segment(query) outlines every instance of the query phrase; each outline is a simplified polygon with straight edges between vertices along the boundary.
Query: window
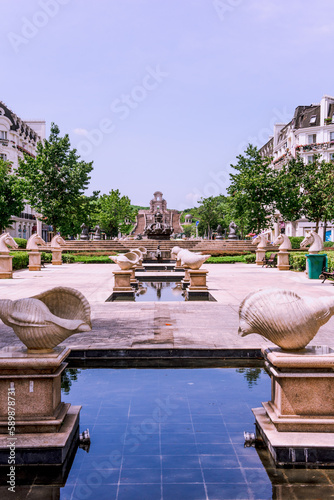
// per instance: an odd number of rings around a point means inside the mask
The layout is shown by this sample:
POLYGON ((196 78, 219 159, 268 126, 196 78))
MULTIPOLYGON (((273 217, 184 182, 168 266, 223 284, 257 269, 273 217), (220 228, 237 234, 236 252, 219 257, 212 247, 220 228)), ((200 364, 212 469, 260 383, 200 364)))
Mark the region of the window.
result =
POLYGON ((0 159, 4 160, 5 162, 7 159, 7 155, 5 154, 0 154, 0 159))
POLYGON ((333 161, 334 161, 334 153, 331 153, 330 156, 330 160, 333 161))
POLYGON ((314 156, 313 155, 309 155, 308 157, 307 155, 307 163, 309 164, 313 163, 314 159, 314 156))
POLYGON ((7 140, 7 131, 0 131, 0 139, 3 139, 7 140))
POLYGON ((330 141, 333 142, 334 142, 334 132, 330 132, 330 141))
POLYGON ((316 115, 312 115, 310 119, 310 123, 309 121, 310 124, 315 124, 316 122, 316 115))
POLYGON ((316 143, 316 139, 317 135, 315 134, 310 134, 312 135, 308 135, 308 144, 314 144, 316 143))

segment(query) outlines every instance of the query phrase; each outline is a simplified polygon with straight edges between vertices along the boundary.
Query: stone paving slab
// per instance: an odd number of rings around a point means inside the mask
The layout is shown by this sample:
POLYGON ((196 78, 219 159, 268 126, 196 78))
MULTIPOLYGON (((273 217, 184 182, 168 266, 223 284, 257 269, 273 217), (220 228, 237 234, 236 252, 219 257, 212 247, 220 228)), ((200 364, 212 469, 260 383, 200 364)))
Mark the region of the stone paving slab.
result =
MULTIPOLYGON (((237 264, 205 264, 204 267, 209 270, 208 281, 209 291, 218 302, 105 302, 111 293, 113 286, 113 278, 112 271, 118 267, 113 264, 65 264, 61 266, 48 265, 39 272, 31 272, 27 270, 16 271, 12 280, 0 280, 0 298, 16 299, 35 295, 56 286, 68 286, 80 290, 91 304, 93 329, 91 332, 76 334, 68 338, 63 344, 75 349, 172 349, 257 349, 273 345, 258 335, 252 335, 242 338, 237 335, 239 304, 248 293, 263 288, 274 287, 291 290, 301 295, 308 295, 316 298, 320 296, 334 295, 334 287, 328 282, 321 284, 321 280, 309 280, 304 273, 263 268, 253 265, 237 264)), ((312 342, 313 345, 328 345, 334 348, 334 317, 322 327, 312 342)), ((22 345, 11 329, 0 322, 0 347, 11 345, 22 345)))

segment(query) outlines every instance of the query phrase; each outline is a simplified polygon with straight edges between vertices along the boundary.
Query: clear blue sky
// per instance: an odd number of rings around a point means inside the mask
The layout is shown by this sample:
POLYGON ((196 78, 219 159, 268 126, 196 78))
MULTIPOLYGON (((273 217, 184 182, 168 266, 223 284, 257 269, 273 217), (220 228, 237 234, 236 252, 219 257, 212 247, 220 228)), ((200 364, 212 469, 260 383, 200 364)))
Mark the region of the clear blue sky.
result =
POLYGON ((163 191, 169 207, 181 209, 194 205, 198 197, 223 193, 228 183, 229 166, 249 141, 259 146, 266 141, 274 122, 288 122, 297 106, 319 102, 323 94, 334 95, 334 0, 214 0, 29 0, 16 0, 12 2, 1 1, 1 99, 23 119, 42 118, 47 121, 47 135, 52 121, 59 125, 62 134, 69 133, 73 147, 77 147, 86 161, 95 161, 89 192, 99 189, 103 193, 116 188, 130 197, 132 203, 147 205, 155 190, 163 191))

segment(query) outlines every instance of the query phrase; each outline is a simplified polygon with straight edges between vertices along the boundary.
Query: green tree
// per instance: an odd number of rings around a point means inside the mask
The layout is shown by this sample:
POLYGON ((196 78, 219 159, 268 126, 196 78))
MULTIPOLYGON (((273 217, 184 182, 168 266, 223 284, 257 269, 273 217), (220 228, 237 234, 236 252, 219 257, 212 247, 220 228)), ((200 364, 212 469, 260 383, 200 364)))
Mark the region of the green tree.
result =
POLYGON ((136 210, 131 205, 130 199, 126 196, 121 196, 120 192, 117 188, 116 190, 112 190, 108 193, 101 196, 98 201, 98 209, 97 222, 106 233, 109 236, 116 237, 119 232, 126 233, 129 231, 131 225, 126 222, 135 220, 136 210))
POLYGON ((200 222, 198 226, 198 230, 200 235, 204 235, 204 233, 207 233, 209 237, 219 224, 223 227, 227 226, 226 225, 224 219, 224 212, 223 214, 225 196, 220 195, 216 197, 201 198, 199 202, 200 204, 197 210, 198 216, 200 218, 200 222))
POLYGON ((24 186, 21 179, 17 176, 14 170, 13 172, 11 163, 0 159, 0 234, 4 229, 10 225, 12 215, 13 216, 19 216, 24 208, 24 186))
POLYGON ((63 219, 59 227, 60 232, 65 235, 75 235, 81 233, 81 226, 84 222, 88 227, 93 228, 96 224, 98 213, 98 207, 99 191, 94 191, 91 196, 81 195, 69 208, 68 215, 69 216, 63 219))
POLYGON ((305 174, 307 174, 307 166, 298 154, 296 158, 290 158, 286 164, 279 170, 273 172, 275 180, 274 184, 275 190, 274 198, 277 210, 279 211, 283 220, 294 222, 304 215, 305 211, 305 196, 303 190, 303 186, 305 178, 305 174))
POLYGON ((227 192, 231 195, 231 202, 234 213, 240 218, 243 213, 247 218, 247 223, 250 229, 254 229, 259 232, 271 225, 271 217, 275 214, 274 197, 274 182, 273 171, 271 165, 271 158, 263 158, 256 147, 249 145, 244 155, 237 156, 238 162, 235 166, 231 165, 237 172, 236 174, 230 174, 231 182, 227 192))
POLYGON ((92 162, 88 163, 80 161, 75 149, 71 149, 69 138, 67 134, 63 137, 59 137, 60 129, 52 122, 49 139, 38 143, 36 158, 25 155, 24 160, 20 160, 18 172, 24 178, 26 185, 26 196, 29 203, 46 218, 47 223, 53 226, 54 233, 70 224, 73 213, 73 207, 80 207, 80 199, 90 180, 89 174, 93 169, 92 162))

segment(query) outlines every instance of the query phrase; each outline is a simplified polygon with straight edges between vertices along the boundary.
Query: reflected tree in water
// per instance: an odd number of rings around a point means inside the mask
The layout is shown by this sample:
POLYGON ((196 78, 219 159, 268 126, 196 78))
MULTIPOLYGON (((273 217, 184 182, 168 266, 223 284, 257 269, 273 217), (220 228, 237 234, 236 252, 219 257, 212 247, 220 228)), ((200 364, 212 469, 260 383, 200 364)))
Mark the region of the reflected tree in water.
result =
POLYGON ((257 385, 257 382, 260 377, 261 373, 261 368, 240 368, 235 370, 239 373, 240 373, 244 374, 244 378, 248 381, 248 386, 250 389, 253 385, 257 385))
POLYGON ((61 387, 63 391, 65 394, 69 394, 71 386, 72 386, 72 381, 77 381, 78 377, 78 374, 82 371, 79 369, 67 369, 63 371, 61 378, 61 387))

